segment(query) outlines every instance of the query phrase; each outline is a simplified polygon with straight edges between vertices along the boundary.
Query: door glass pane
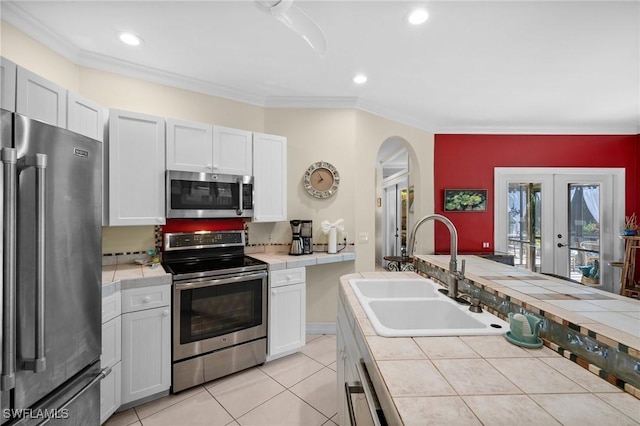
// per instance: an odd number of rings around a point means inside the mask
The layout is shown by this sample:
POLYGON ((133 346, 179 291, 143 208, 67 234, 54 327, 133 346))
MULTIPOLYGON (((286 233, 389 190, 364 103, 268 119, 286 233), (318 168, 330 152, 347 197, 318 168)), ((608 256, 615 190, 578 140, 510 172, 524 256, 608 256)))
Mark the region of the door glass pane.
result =
POLYGON ((571 279, 588 284, 595 284, 599 282, 600 272, 600 188, 598 184, 569 184, 568 217, 569 242, 570 246, 568 262, 571 279))
POLYGON ((521 183, 508 183, 508 228, 507 232, 508 238, 508 253, 514 255, 514 265, 539 273, 541 268, 541 258, 540 254, 541 240, 541 183, 519 182, 521 183))

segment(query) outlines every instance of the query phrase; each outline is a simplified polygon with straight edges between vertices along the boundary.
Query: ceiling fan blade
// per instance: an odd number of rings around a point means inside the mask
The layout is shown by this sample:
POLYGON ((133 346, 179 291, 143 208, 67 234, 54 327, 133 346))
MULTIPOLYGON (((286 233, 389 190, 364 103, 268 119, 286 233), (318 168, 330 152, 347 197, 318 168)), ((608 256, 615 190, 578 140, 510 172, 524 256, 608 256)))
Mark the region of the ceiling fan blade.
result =
MULTIPOLYGON (((271 3, 268 9, 272 16, 302 37, 310 46, 317 53, 322 57, 326 54, 327 48, 327 40, 322 30, 315 21, 299 8, 293 4, 293 0, 280 0, 271 3)), ((267 4, 266 0, 256 0, 257 3, 264 9, 267 4)))

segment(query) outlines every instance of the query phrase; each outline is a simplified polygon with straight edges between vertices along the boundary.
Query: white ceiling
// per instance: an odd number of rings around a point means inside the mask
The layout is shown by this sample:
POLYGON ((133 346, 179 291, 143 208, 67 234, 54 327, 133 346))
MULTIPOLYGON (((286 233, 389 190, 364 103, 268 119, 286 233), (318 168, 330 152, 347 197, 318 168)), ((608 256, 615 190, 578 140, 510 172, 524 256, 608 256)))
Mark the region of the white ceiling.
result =
POLYGON ((262 10, 251 0, 219 1, 0 1, 2 18, 79 65, 93 67, 264 106, 356 107, 435 133, 640 133, 640 0, 614 1, 427 1, 295 1, 296 5, 316 21, 326 35, 329 50, 322 59, 299 36, 262 10), (414 5, 424 5, 431 15, 421 27, 409 27, 404 18, 414 5), (132 48, 119 43, 117 33, 123 30, 135 31, 146 41, 142 47, 132 48), (369 76, 368 83, 358 87, 350 79, 359 71, 369 76))

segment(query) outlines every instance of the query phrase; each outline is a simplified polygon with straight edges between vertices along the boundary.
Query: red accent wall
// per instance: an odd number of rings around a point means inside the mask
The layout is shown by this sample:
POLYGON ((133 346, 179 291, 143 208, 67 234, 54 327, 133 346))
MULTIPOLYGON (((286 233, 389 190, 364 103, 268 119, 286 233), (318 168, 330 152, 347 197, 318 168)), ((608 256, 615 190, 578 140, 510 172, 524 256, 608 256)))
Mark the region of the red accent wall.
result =
MULTIPOLYGON (((434 166, 435 213, 444 214, 454 223, 459 233, 459 252, 472 252, 493 251, 494 217, 494 167, 621 167, 626 169, 626 214, 640 211, 640 178, 638 171, 640 164, 640 135, 465 135, 447 134, 435 135, 434 166), (443 212, 444 189, 488 189, 487 212, 443 212), (491 245, 490 249, 483 249, 481 244, 487 240, 491 245)), ((435 230, 435 251, 448 253, 450 244, 448 232, 443 224, 437 223, 435 230)))
POLYGON ((240 218, 231 218, 229 219, 168 219, 162 229, 163 233, 187 232, 204 231, 214 231, 237 230, 244 230, 244 221, 240 218))

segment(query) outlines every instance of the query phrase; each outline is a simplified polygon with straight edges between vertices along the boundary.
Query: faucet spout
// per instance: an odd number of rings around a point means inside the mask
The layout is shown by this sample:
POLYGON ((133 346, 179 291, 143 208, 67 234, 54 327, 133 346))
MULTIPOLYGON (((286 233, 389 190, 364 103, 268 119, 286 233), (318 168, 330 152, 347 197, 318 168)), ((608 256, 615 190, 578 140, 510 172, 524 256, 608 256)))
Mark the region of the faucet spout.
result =
POLYGON ((445 216, 438 214, 432 214, 421 218, 414 226, 410 234, 408 249, 408 256, 411 257, 414 255, 416 233, 423 223, 432 220, 443 222, 447 226, 450 236, 450 255, 448 285, 448 296, 455 299, 457 295, 458 280, 464 278, 464 264, 461 274, 457 269, 457 252, 458 236, 457 231, 453 223, 445 216))

